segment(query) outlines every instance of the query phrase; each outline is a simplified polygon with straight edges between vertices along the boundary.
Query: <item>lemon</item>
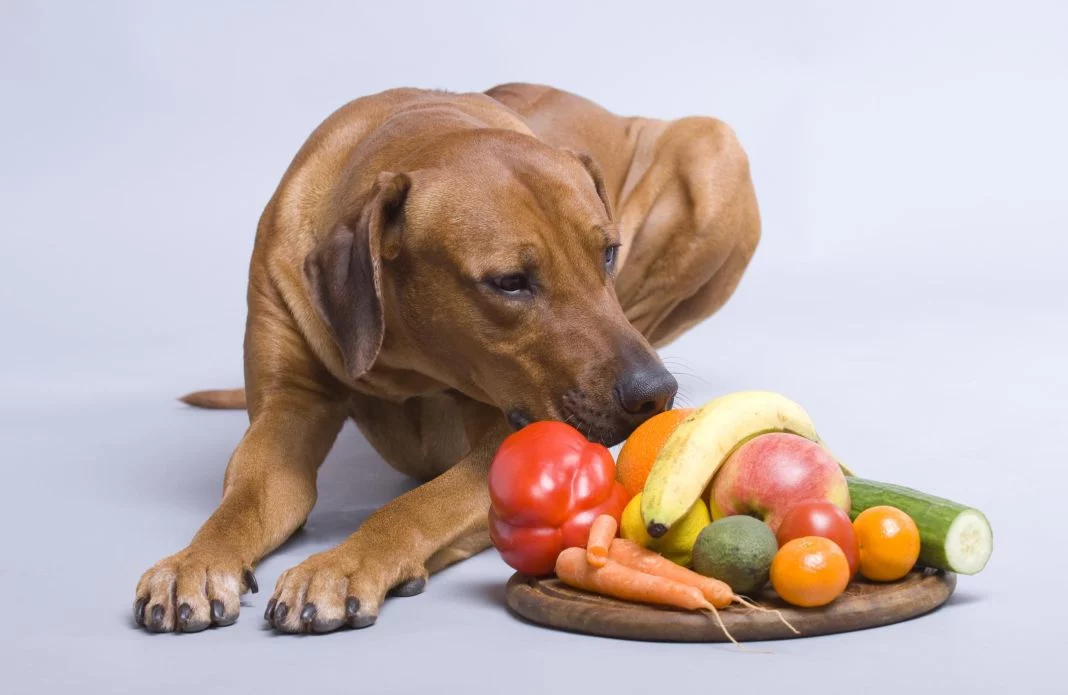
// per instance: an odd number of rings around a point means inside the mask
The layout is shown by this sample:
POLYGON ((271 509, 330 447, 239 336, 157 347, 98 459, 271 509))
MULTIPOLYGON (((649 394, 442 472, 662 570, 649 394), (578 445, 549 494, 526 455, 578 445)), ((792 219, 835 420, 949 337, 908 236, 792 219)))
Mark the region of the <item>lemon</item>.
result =
POLYGON ((621 518, 620 533, 622 537, 633 541, 664 556, 679 565, 690 566, 692 559, 692 550, 701 531, 712 522, 708 508, 700 498, 679 521, 672 525, 668 533, 658 539, 654 539, 648 535, 641 513, 641 492, 626 505, 621 518))

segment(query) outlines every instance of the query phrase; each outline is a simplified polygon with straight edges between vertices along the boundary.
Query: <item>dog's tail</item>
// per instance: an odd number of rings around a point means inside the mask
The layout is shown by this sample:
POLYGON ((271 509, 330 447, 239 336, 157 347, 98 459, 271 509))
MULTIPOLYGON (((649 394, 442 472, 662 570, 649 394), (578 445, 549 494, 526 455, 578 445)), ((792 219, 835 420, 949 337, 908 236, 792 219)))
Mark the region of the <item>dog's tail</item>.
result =
POLYGON ((246 397, 243 387, 234 389, 197 391, 183 396, 178 400, 191 406, 212 409, 246 409, 246 397))

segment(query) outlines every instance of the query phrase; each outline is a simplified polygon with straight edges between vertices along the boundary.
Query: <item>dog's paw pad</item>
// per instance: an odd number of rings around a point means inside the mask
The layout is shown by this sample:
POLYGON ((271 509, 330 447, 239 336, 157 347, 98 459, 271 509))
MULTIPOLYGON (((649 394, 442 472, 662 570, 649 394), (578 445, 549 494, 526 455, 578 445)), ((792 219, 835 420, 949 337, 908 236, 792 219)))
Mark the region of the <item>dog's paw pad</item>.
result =
POLYGON ((396 584, 389 592, 389 596, 396 597, 411 597, 423 593, 426 587, 427 581, 425 577, 415 577, 396 584))

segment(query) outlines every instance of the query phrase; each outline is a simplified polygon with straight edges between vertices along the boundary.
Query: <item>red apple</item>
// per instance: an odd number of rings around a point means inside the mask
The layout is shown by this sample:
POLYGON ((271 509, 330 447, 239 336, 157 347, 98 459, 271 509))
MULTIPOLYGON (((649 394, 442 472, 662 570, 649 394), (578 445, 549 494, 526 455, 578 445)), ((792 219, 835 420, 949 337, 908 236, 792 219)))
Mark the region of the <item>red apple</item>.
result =
POLYGON ((776 532, 786 513, 799 503, 811 500, 827 500, 848 513, 850 501, 846 479, 836 460, 824 447, 800 436, 784 433, 772 433, 756 437, 739 447, 722 466, 713 480, 710 495, 710 506, 713 519, 740 514, 754 516, 763 520, 776 532))

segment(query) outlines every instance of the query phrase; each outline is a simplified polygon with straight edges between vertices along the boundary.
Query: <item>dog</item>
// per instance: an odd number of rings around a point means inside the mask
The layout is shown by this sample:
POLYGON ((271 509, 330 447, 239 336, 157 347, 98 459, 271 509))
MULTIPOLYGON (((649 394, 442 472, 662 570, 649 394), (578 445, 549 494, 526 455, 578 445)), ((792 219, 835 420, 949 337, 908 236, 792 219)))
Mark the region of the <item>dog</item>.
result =
POLYGON ((649 417, 671 407, 678 384, 654 352, 721 307, 736 288, 759 243, 760 219, 746 155, 730 127, 714 118, 696 117, 671 121, 619 116, 568 92, 537 85, 508 83, 477 94, 399 88, 352 101, 324 120, 298 152, 259 220, 249 275, 243 390, 192 393, 185 401, 206 407, 247 407, 250 425, 225 468, 223 500, 185 549, 154 564, 136 585, 134 621, 151 632, 192 632, 236 621, 243 592, 259 590, 252 569, 302 525, 316 502, 316 472, 348 417, 389 465, 425 483, 377 510, 344 542, 282 573, 267 604, 265 620, 281 633, 318 633, 372 625, 386 596, 409 596, 422 591, 430 574, 489 547, 487 469, 506 435, 535 420, 556 419, 572 424, 593 441, 615 445, 649 417))

